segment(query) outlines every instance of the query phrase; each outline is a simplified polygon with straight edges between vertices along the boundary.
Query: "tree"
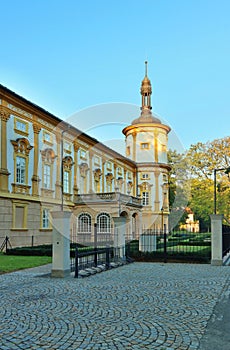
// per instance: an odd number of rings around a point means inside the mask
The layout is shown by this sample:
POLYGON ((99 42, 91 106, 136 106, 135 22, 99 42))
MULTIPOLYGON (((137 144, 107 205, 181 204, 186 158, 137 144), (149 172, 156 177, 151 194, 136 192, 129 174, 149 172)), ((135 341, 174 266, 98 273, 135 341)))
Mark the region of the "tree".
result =
MULTIPOLYGON (((175 222, 184 221, 187 216, 182 216, 184 208, 188 205, 195 214, 200 223, 201 229, 208 229, 210 225, 209 215, 213 213, 214 189, 213 177, 214 169, 226 169, 230 167, 230 137, 226 137, 221 139, 217 139, 211 142, 203 143, 199 142, 195 145, 191 145, 190 149, 184 154, 179 154, 175 151, 169 150, 168 155, 168 161, 171 167, 169 179, 169 200, 171 213, 169 218, 174 228, 175 222)), ((216 172, 217 178, 217 212, 224 214, 230 220, 230 195, 229 178, 230 174, 226 174, 224 170, 216 172)))
MULTIPOLYGON (((230 167, 230 137, 226 137, 221 139, 217 139, 211 142, 203 143, 197 143, 196 145, 192 145, 187 153, 187 159, 190 165, 192 178, 200 182, 201 183, 196 182, 195 187, 193 181, 192 192, 193 196, 191 202, 191 210, 198 210, 200 214, 200 219, 207 223, 207 212, 209 216, 213 211, 213 196, 214 190, 213 177, 214 169, 226 169, 230 167), (199 201, 207 208, 200 210, 198 204, 199 201), (197 193, 197 191, 201 191, 205 196, 201 196, 201 193, 197 193), (209 202, 207 202, 207 198, 209 198, 209 202)), ((223 214, 229 219, 230 190, 229 187, 229 175, 224 171, 216 172, 217 182, 217 208, 218 212, 223 214)))

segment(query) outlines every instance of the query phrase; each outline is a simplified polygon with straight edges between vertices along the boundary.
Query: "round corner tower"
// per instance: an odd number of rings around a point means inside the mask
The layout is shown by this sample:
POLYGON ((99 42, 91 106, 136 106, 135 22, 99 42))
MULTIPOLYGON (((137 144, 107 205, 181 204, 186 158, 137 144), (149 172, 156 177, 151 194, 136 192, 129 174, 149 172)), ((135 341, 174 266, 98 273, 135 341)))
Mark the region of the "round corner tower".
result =
POLYGON ((168 198, 168 175, 170 168, 167 159, 167 154, 168 134, 171 130, 169 126, 165 125, 152 113, 151 98, 152 90, 151 83, 147 74, 147 62, 145 62, 145 76, 142 82, 140 91, 142 98, 141 114, 138 119, 134 119, 130 125, 126 127, 122 131, 126 138, 126 156, 130 159, 136 162, 137 168, 137 181, 138 195, 142 197, 143 210, 142 215, 143 225, 143 229, 163 230, 168 228, 169 203, 168 198))

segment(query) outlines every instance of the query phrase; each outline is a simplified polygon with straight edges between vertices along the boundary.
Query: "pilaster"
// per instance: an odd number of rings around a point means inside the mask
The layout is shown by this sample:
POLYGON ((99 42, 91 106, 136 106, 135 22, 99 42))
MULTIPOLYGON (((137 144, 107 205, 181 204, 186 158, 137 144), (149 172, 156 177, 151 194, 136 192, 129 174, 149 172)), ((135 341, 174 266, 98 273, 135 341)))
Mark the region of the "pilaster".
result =
POLYGON ((155 206, 155 212, 158 212, 160 209, 159 191, 159 177, 160 173, 161 172, 157 171, 154 173, 155 177, 155 202, 154 200, 155 206))
POLYGON ((0 177, 1 191, 4 192, 9 192, 8 185, 8 177, 10 174, 7 168, 7 122, 10 118, 10 114, 7 110, 0 106, 1 129, 1 158, 0 177))
POLYGON ((34 139, 34 167, 32 179, 32 195, 34 196, 38 196, 39 194, 39 184, 40 180, 38 174, 38 169, 39 151, 39 134, 41 130, 41 126, 39 124, 35 123, 33 123, 34 139))
POLYGON ((56 181, 55 186, 56 192, 55 190, 56 197, 57 199, 61 199, 62 195, 62 191, 61 176, 61 161, 62 163, 61 154, 61 147, 60 149, 61 141, 61 135, 57 134, 56 134, 57 152, 57 156, 56 167, 57 165, 56 172, 56 181))
POLYGON ((74 145, 74 182, 73 191, 74 195, 77 195, 78 194, 77 177, 78 161, 78 151, 80 147, 78 143, 75 141, 73 145, 74 145))

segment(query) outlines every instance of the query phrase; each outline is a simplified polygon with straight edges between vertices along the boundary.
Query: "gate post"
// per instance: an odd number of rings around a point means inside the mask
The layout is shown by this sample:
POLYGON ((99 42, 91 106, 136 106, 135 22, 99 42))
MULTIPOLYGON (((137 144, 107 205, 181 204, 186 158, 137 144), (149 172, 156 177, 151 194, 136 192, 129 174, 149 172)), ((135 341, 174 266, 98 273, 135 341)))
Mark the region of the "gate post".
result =
POLYGON ((223 255, 222 232, 222 226, 223 216, 222 214, 216 215, 218 214, 212 214, 211 216, 210 214, 211 222, 211 265, 218 266, 224 265, 223 264, 223 260, 222 253, 223 255))
POLYGON ((126 222, 126 218, 124 217, 113 217, 114 223, 114 228, 115 238, 114 242, 115 247, 113 248, 118 248, 118 254, 120 258, 125 259, 125 238, 126 222))
POLYGON ((70 272, 70 228, 71 230, 70 224, 72 212, 64 211, 55 211, 51 212, 53 220, 53 242, 52 246, 53 250, 52 255, 52 266, 51 277, 64 277, 69 276, 70 272))

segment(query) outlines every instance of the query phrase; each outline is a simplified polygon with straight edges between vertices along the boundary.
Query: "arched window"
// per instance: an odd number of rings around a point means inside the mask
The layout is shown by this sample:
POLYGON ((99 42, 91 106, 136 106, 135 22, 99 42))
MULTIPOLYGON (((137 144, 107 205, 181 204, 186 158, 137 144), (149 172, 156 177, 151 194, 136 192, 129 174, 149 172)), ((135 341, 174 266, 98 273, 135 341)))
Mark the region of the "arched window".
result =
POLYGON ((89 214, 85 213, 78 215, 78 233, 91 233, 91 216, 89 214))
POLYGON ((111 222, 110 215, 106 213, 102 213, 97 216, 97 223, 98 233, 111 233, 111 222))

